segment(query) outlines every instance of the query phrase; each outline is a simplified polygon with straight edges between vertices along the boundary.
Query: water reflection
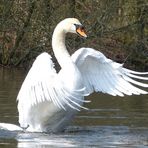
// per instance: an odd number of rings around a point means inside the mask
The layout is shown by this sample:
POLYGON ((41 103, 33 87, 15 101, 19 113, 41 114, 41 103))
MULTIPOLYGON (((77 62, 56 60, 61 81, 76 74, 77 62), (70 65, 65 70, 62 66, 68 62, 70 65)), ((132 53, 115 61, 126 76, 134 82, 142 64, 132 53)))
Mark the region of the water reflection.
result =
MULTIPOLYGON (((103 95, 93 94, 88 98, 93 101, 85 106, 91 109, 87 111, 82 111, 77 115, 72 124, 68 127, 64 133, 57 134, 35 133, 27 133, 9 132, 4 130, 0 130, 0 147, 27 147, 57 147, 133 147, 148 147, 148 95, 142 96, 134 96, 122 98, 118 97, 111 97, 107 95, 103 95)), ((24 71, 15 69, 0 69, 0 122, 4 122, 18 124, 18 118, 17 107, 16 99, 17 93, 23 80, 25 75, 26 75, 24 71)))
POLYGON ((20 147, 50 147, 100 147, 138 147, 147 146, 148 144, 148 136, 147 138, 148 132, 145 128, 136 129, 134 128, 130 128, 126 126, 95 126, 75 127, 75 129, 73 125, 73 127, 69 127, 69 131, 65 133, 59 134, 54 135, 54 134, 49 135, 47 134, 40 134, 38 133, 30 135, 31 134, 25 134, 19 135, 20 137, 18 138, 19 142, 17 146, 20 147))

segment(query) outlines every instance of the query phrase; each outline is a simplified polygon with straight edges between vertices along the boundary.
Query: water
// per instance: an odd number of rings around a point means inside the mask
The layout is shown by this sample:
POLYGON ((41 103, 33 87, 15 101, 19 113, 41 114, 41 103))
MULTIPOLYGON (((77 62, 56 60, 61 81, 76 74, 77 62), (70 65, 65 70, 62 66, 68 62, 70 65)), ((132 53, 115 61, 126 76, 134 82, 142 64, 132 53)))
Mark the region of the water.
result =
MULTIPOLYGON (((112 148, 116 147, 143 148, 148 147, 148 95, 138 96, 134 96, 122 98, 118 97, 111 97, 107 95, 94 94, 87 98, 93 102, 85 105, 91 109, 87 111, 81 111, 75 118, 73 122, 67 128, 64 133, 56 134, 34 133, 25 133, 9 132, 4 130, 0 130, 0 147, 8 148, 19 147, 31 148, 50 147, 95 147, 112 148)), ((0 68, 0 122, 2 122, 18 124, 18 116, 16 98, 18 92, 21 84, 26 74, 23 70, 11 69, 4 69, 0 68)))

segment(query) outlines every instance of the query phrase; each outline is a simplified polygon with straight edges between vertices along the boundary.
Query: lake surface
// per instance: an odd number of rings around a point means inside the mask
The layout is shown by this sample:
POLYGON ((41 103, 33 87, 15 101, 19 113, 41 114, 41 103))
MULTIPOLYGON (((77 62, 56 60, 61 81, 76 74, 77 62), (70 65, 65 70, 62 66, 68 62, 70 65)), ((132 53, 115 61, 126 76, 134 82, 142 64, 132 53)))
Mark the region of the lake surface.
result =
MULTIPOLYGON (((4 130, 0 130, 0 147, 8 148, 19 147, 24 148, 57 147, 101 147, 106 148, 123 147, 133 148, 137 147, 144 148, 148 147, 148 95, 125 97, 124 98, 118 97, 113 97, 106 95, 98 94, 94 94, 87 98, 93 102, 85 105, 91 110, 85 111, 80 111, 71 124, 67 128, 64 133, 56 134, 34 133, 25 133, 9 132, 4 130)), ((18 124, 18 117, 16 97, 19 90, 21 84, 24 79, 26 72, 22 70, 16 69, 6 69, 0 68, 0 122, 4 122, 9 123, 18 124)))

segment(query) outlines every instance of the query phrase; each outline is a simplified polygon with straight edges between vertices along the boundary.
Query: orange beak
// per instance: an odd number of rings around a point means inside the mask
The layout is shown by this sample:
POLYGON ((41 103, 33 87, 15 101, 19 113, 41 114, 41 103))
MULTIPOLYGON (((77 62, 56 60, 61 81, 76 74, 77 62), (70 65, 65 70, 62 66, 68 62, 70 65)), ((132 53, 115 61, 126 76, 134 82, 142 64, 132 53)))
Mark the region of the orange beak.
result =
POLYGON ((76 31, 81 37, 85 37, 86 38, 87 37, 86 32, 83 26, 79 26, 76 30, 76 31))

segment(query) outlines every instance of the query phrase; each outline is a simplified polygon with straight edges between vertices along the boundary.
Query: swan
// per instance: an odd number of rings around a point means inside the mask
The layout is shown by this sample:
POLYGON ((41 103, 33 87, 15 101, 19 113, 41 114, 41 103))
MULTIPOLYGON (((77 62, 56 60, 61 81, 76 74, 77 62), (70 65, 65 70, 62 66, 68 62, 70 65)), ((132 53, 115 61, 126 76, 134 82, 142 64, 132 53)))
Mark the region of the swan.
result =
MULTIPOLYGON (((148 72, 139 72, 127 69, 123 67, 123 64, 116 63, 110 59, 106 58, 104 54, 94 49, 90 48, 79 48, 71 57, 68 52, 65 45, 65 37, 68 32, 73 33, 85 38, 87 37, 86 32, 83 26, 78 19, 74 18, 66 18, 59 23, 56 27, 53 33, 52 40, 52 45, 53 51, 57 60, 61 67, 61 70, 57 73, 54 67, 54 63, 52 62, 51 57, 48 53, 44 52, 37 57, 27 75, 21 87, 17 97, 18 105, 19 119, 20 127, 13 125, 13 128, 19 130, 24 130, 31 132, 61 132, 66 127, 76 114, 76 113, 82 109, 88 109, 82 105, 89 102, 89 100, 84 100, 84 97, 94 92, 100 92, 115 96, 133 95, 148 94, 148 92, 138 87, 143 87, 147 88, 148 84, 137 81, 140 80, 148 80, 146 76, 148 72)), ((1 124, 0 126, 7 127, 7 125, 1 124)), ((12 129, 10 125, 9 127, 10 131, 12 129)))

